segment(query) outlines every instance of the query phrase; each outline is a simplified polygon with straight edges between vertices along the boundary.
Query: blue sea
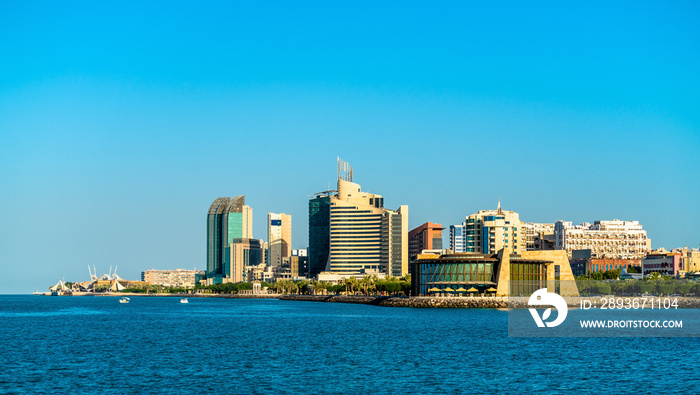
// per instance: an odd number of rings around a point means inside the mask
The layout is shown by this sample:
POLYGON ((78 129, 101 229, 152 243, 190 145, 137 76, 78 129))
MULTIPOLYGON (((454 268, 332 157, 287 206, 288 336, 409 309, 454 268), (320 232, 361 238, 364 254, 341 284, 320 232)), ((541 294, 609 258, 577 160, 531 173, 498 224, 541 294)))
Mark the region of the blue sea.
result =
POLYGON ((132 297, 130 304, 120 304, 117 297, 54 297, 28 296, 0 296, 0 393, 98 393, 103 394, 200 393, 231 394, 342 393, 346 394, 383 393, 389 394, 410 393, 547 393, 697 393, 700 386, 698 338, 508 338, 507 311, 472 309, 429 309, 391 308, 363 305, 269 300, 190 298, 190 304, 179 304, 179 298, 159 297, 132 297))

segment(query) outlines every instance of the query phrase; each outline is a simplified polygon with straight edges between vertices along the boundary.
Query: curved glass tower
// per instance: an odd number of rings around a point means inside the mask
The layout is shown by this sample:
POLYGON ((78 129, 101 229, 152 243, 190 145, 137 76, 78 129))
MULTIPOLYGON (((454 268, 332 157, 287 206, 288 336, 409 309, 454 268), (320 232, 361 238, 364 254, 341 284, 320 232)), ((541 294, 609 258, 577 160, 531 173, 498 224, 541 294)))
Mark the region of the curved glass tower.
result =
POLYGON ((239 195, 232 199, 229 197, 219 197, 211 204, 207 216, 207 269, 206 271, 207 279, 213 279, 216 283, 220 282, 225 274, 224 261, 225 263, 225 248, 230 245, 233 239, 248 238, 252 238, 252 210, 249 206, 245 205, 245 195, 239 195))

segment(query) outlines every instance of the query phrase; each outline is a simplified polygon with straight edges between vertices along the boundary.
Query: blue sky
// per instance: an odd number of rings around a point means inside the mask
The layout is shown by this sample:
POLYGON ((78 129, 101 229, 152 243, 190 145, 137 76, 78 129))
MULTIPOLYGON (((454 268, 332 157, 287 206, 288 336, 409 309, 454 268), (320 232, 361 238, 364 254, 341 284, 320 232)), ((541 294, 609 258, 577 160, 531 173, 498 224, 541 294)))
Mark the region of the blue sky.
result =
POLYGON ((45 288, 60 279, 85 281, 88 263, 103 273, 118 264, 120 276, 136 280, 146 268, 205 268, 205 212, 216 197, 243 194, 254 211, 254 237, 264 238, 266 212, 284 212, 293 215, 293 247, 306 247, 308 197, 334 183, 337 155, 350 162, 363 189, 384 195, 388 208, 408 203, 411 228, 430 220, 448 226, 481 209, 494 208, 500 195, 504 209, 517 211, 527 222, 586 221, 615 218, 641 221, 655 249, 700 245, 700 102, 699 6, 694 2, 439 2, 166 2, 103 4, 92 2, 14 2, 0 2, 0 293, 22 293, 45 288))

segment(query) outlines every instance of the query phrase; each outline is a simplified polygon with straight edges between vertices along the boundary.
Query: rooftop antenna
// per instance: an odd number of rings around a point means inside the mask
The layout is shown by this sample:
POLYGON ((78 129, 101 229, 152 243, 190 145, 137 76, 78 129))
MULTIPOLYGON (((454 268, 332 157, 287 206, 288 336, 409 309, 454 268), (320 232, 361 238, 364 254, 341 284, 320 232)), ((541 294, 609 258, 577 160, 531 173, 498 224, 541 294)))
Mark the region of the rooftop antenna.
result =
POLYGON ((338 179, 350 182, 354 181, 353 180, 353 170, 349 163, 345 161, 338 157, 337 156, 338 166, 338 179))

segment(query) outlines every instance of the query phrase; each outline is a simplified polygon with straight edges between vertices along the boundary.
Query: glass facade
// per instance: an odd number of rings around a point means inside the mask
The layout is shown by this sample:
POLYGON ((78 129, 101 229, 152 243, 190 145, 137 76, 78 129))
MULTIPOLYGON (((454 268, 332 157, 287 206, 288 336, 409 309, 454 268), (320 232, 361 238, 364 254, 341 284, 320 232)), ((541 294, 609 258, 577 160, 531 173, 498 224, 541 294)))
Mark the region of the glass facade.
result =
POLYGON ((320 196, 309 200, 309 238, 308 255, 309 277, 313 277, 324 270, 328 261, 330 244, 330 196, 320 196))
MULTIPOLYGON (((473 293, 483 294, 490 288, 497 288, 500 266, 500 262, 497 255, 488 255, 474 254, 473 256, 457 255, 447 255, 440 258, 418 260, 413 263, 412 292, 414 296, 423 296, 441 293, 454 295, 461 294, 470 294, 466 291, 473 288, 478 291, 473 293), (463 292, 457 292, 461 287, 463 292), (452 291, 446 290, 449 287, 452 291)), ((531 294, 538 289, 546 287, 546 266, 551 261, 526 260, 510 258, 510 283, 509 294, 514 296, 531 294)))
POLYGON ((538 289, 546 287, 546 269, 545 265, 538 263, 526 262, 528 263, 511 262, 511 270, 510 295, 517 296, 531 295, 533 293, 538 289))
MULTIPOLYGON (((225 272, 225 250, 234 238, 240 238, 244 236, 244 223, 245 219, 242 211, 245 209, 251 210, 245 205, 245 197, 241 195, 232 199, 229 197, 221 197, 216 199, 210 207, 207 216, 207 266, 206 275, 208 279, 214 279, 215 282, 221 282, 222 278, 227 275, 225 272)), ((251 214, 247 213, 246 217, 251 214)))
POLYGON ((430 293, 429 289, 437 288, 442 290, 448 288, 455 290, 461 287, 465 289, 469 289, 473 287, 483 293, 486 289, 496 285, 496 279, 494 275, 494 267, 498 264, 498 259, 467 260, 444 259, 442 260, 420 260, 415 263, 417 270, 418 283, 417 283, 419 295, 426 295, 430 293))

